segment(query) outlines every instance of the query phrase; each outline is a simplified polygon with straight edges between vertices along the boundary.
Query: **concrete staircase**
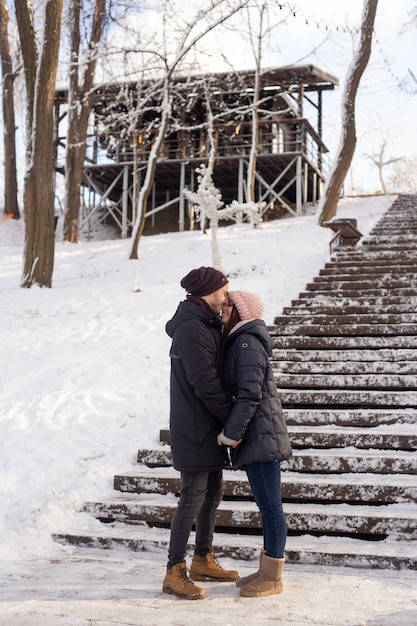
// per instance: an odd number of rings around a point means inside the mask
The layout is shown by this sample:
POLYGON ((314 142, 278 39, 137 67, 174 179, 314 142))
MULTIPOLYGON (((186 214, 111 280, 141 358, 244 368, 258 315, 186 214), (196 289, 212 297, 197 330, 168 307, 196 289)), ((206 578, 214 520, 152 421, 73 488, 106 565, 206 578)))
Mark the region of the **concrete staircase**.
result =
MULTIPOLYGON (((274 347, 273 364, 294 450, 293 458, 282 465, 283 479, 282 491, 289 530, 286 553, 288 562, 379 568, 417 568, 417 196, 400 196, 364 241, 355 248, 338 251, 300 295, 270 327, 274 347)), ((85 510, 103 522, 101 529, 83 534, 67 533, 54 536, 57 541, 104 548, 125 546, 133 550, 167 549, 170 521, 175 510, 179 486, 178 474, 172 467, 168 432, 161 431, 161 445, 153 450, 138 450, 138 471, 131 475, 116 475, 114 479, 115 496, 107 501, 86 503, 85 510)), ((244 472, 225 471, 226 493, 219 510, 215 540, 217 554, 246 559, 257 558, 261 545, 260 517, 244 472)))

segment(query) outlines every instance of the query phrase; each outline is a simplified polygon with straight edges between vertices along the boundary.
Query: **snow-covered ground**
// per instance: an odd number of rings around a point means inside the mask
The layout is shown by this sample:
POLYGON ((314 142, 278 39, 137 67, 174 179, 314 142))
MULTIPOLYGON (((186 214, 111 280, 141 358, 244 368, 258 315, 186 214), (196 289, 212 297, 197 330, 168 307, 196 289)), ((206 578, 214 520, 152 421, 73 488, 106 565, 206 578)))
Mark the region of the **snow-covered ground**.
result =
MULTIPOLYGON (((185 295, 178 282, 193 267, 212 264, 209 235, 196 232, 166 234, 143 238, 139 248, 140 261, 129 261, 130 242, 118 240, 85 242, 75 245, 60 242, 58 231, 53 289, 21 289, 23 222, 0 221, 0 435, 2 446, 0 461, 0 624, 6 626, 82 626, 214 623, 226 625, 254 624, 403 626, 417 624, 417 573, 287 565, 284 594, 262 599, 242 599, 233 584, 206 584, 207 600, 195 602, 181 601, 160 591, 167 556, 162 552, 138 553, 76 549, 54 543, 51 533, 78 530, 93 523, 82 511, 84 501, 111 497, 114 473, 135 471, 137 448, 157 445, 160 429, 168 425, 169 341, 163 327, 185 295)), ((219 229, 219 239, 224 271, 230 276, 230 288, 257 291, 265 301, 267 323, 295 298, 328 259, 331 230, 319 228, 313 215, 262 224, 257 230, 243 225, 219 229)), ((393 196, 341 200, 338 216, 354 217, 365 235, 394 200, 393 196)), ((254 563, 223 561, 228 566, 237 568, 244 574, 254 563)))

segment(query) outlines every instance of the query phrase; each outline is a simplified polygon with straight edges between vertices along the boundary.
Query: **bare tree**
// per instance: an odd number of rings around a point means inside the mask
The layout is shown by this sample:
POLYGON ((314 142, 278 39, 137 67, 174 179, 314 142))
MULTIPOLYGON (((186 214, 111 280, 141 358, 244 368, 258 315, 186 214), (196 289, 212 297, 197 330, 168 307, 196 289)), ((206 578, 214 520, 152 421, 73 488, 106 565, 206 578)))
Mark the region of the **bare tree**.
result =
POLYGON ((27 100, 26 167, 24 187, 25 236, 23 275, 21 285, 28 288, 34 284, 51 288, 54 258, 54 202, 54 167, 53 108, 59 48, 63 0, 46 0, 43 9, 43 31, 38 50, 32 4, 26 0, 15 0, 16 15, 25 77, 27 100))
POLYGON ((262 53, 263 34, 265 15, 267 9, 264 3, 258 8, 259 14, 259 29, 257 33, 252 33, 250 14, 248 9, 248 21, 250 37, 250 41, 255 59, 255 77, 253 99, 251 107, 252 129, 252 137, 247 178, 247 202, 255 202, 255 180, 259 138, 259 103, 261 87, 262 53))
POLYGON ((415 193, 417 186, 417 157, 407 158, 398 159, 394 166, 393 171, 389 178, 390 187, 392 188, 393 193, 415 193))
POLYGON ((80 194, 84 164, 86 153, 86 143, 88 123, 90 112, 90 100, 97 60, 98 45, 102 35, 105 16, 106 0, 94 0, 94 12, 91 24, 90 36, 87 48, 86 59, 82 63, 81 56, 81 21, 86 3, 85 0, 71 0, 69 6, 68 28, 70 33, 70 62, 68 104, 68 122, 65 173, 65 210, 63 234, 64 240, 74 243, 78 243, 79 233, 80 194))
POLYGON ((145 175, 138 197, 137 216, 132 233, 132 246, 129 259, 137 259, 139 242, 144 229, 147 201, 153 184, 158 157, 164 141, 171 115, 172 94, 171 89, 173 75, 190 50, 194 48, 199 41, 218 26, 223 23, 247 4, 248 0, 237 0, 233 2, 226 0, 219 0, 210 4, 204 13, 199 9, 184 27, 173 54, 166 53, 162 58, 160 53, 155 52, 163 62, 163 94, 160 119, 158 129, 150 152, 145 175))
POLYGON ((381 187, 384 194, 388 193, 387 187, 384 179, 383 172, 384 168, 400 161, 404 161, 404 157, 400 157, 384 159, 385 150, 387 146, 387 142, 384 140, 380 147, 379 152, 370 154, 365 154, 365 156, 371 160, 378 169, 380 184, 381 182, 381 187))
POLYGON ((9 12, 4 0, 0 0, 0 51, 2 74, 2 94, 4 157, 4 212, 9 215, 12 215, 14 219, 19 219, 20 215, 18 203, 18 192, 16 162, 16 134, 14 100, 14 76, 12 57, 10 49, 8 30, 9 20, 9 12))
POLYGON ((372 36, 378 0, 364 0, 359 44, 347 74, 345 88, 342 103, 342 136, 339 143, 339 147, 326 183, 322 198, 319 205, 319 224, 322 225, 336 215, 338 199, 353 157, 356 145, 355 102, 360 80, 367 66, 370 57, 372 46, 372 36))

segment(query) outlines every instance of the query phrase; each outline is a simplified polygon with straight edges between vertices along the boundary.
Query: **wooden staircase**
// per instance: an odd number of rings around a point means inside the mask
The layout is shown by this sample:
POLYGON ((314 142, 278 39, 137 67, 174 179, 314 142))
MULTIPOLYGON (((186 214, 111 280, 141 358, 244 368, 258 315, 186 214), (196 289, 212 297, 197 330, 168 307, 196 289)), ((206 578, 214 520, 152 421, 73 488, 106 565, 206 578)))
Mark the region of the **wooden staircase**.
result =
MULTIPOLYGON (((294 451, 293 457, 283 465, 282 490, 289 531, 286 554, 288 562, 379 568, 417 568, 417 196, 400 196, 364 241, 357 248, 338 251, 300 295, 270 327, 274 347, 273 364, 294 451)), ((152 450, 138 450, 138 471, 131 475, 116 475, 114 479, 115 496, 107 501, 86 503, 85 510, 104 522, 101 529, 82 534, 62 534, 54 536, 57 541, 106 548, 125 546, 133 550, 167 549, 170 521, 175 510, 180 477, 172 467, 167 432, 161 431, 161 445, 152 450)), ((219 510, 215 540, 217 554, 245 559, 257 558, 261 544, 260 518, 244 472, 225 471, 225 495, 219 510)))

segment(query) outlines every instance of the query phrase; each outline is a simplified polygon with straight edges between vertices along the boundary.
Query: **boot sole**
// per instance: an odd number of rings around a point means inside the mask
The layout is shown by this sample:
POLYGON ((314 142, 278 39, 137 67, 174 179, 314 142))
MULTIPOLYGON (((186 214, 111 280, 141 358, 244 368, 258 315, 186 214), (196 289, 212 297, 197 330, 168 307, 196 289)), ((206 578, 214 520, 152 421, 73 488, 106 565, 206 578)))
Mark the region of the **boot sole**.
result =
POLYGON ((194 595, 194 596, 182 594, 179 593, 166 586, 163 586, 162 591, 165 593, 173 595, 181 599, 194 600, 203 599, 205 598, 205 594, 194 595))
POLYGON ((244 597, 262 597, 272 595, 279 594, 283 592, 283 589, 274 589, 262 592, 254 592, 244 591, 242 588, 240 591, 240 595, 244 597))

